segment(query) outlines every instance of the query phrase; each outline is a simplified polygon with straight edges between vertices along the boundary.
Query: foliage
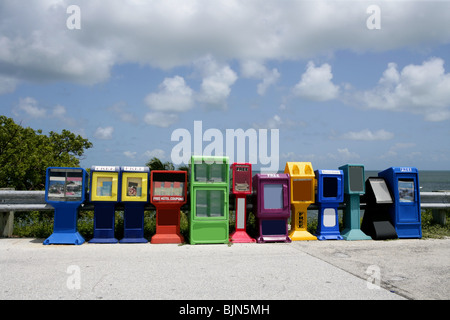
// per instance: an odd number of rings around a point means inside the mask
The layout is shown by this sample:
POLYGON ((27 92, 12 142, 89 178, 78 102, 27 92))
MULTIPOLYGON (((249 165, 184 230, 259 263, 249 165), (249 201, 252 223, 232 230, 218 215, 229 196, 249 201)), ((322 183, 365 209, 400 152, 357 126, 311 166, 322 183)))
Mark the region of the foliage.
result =
POLYGON ((85 150, 92 147, 92 143, 78 135, 67 130, 63 129, 61 133, 50 131, 48 135, 43 134, 41 130, 35 130, 29 127, 25 128, 20 125, 15 123, 11 118, 1 115, 0 118, 0 188, 8 187, 18 190, 43 190, 45 185, 45 176, 47 167, 56 166, 78 167, 85 150))
POLYGON ((439 238, 450 237, 450 225, 448 222, 450 215, 449 211, 447 211, 447 222, 445 225, 441 225, 433 220, 432 211, 431 209, 426 209, 428 210, 422 211, 422 236, 425 238, 439 238))
POLYGON ((150 168, 150 170, 174 170, 175 168, 172 162, 168 161, 163 163, 161 160, 156 157, 151 158, 146 164, 146 166, 150 168))
MULTIPOLYGON (((150 168, 150 172, 152 170, 175 170, 175 167, 173 163, 169 161, 165 162, 162 162, 159 158, 155 157, 154 157, 148 161, 145 165, 150 168)), ((182 165, 177 168, 177 170, 190 172, 189 171, 189 166, 185 165, 182 165)))

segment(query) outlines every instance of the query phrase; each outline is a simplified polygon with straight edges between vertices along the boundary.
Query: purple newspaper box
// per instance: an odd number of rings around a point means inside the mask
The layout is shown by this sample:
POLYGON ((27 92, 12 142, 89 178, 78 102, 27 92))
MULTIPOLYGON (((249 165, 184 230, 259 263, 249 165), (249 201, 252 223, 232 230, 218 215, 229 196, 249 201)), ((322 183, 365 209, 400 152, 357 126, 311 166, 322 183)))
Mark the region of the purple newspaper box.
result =
POLYGON ((259 234, 257 238, 257 243, 268 242, 292 242, 288 235, 288 220, 291 214, 290 207, 290 178, 288 174, 256 174, 253 178, 253 190, 256 190, 256 202, 254 205, 255 209, 254 213, 257 219, 258 229, 259 234))

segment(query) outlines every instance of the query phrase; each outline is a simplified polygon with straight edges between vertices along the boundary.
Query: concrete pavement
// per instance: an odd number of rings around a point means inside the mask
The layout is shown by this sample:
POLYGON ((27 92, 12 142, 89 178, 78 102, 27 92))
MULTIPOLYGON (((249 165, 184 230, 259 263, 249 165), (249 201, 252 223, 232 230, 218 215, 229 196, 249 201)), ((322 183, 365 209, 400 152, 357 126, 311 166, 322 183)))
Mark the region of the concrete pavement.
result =
POLYGON ((440 240, 346 241, 297 241, 292 243, 215 245, 131 244, 109 244, 57 245, 43 246, 43 239, 0 239, 0 299, 111 299, 224 300, 235 299, 255 300, 278 299, 379 299, 383 300, 414 299, 450 299, 450 239, 440 240))

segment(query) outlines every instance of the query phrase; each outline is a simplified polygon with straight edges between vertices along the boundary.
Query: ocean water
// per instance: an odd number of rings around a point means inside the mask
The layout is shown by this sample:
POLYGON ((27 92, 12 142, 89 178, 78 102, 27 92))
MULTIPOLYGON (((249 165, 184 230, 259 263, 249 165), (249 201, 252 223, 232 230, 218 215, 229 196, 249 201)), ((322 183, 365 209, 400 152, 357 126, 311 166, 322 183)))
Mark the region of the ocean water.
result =
MULTIPOLYGON (((445 190, 450 191, 450 170, 419 170, 419 179, 420 191, 425 192, 440 191, 445 190)), ((365 173, 365 178, 372 177, 378 177, 378 172, 383 170, 376 171, 366 170, 365 173)), ((259 171, 253 171, 253 174, 260 173, 259 171)), ((279 171, 279 173, 283 173, 283 171, 279 171)))
MULTIPOLYGON (((427 192, 447 190, 448 192, 450 189, 450 171, 446 170, 445 171, 431 170, 419 170, 419 184, 421 192, 427 192)), ((307 217, 309 221, 317 219, 318 214, 317 210, 308 209, 307 217)), ((372 177, 377 177, 379 171, 375 171, 365 170, 365 178, 372 177)), ((339 215, 342 216, 343 212, 339 209, 339 215)), ((365 210, 361 210, 361 216, 363 216, 365 210)), ((260 173, 258 172, 253 172, 253 174, 260 173)), ((283 171, 278 172, 283 174, 283 171)))
MULTIPOLYGON (((450 190, 450 171, 426 170, 419 170, 419 184, 421 192, 428 192, 446 190, 450 190)), ((378 176, 378 171, 365 171, 365 175, 366 179, 371 176, 378 176)))

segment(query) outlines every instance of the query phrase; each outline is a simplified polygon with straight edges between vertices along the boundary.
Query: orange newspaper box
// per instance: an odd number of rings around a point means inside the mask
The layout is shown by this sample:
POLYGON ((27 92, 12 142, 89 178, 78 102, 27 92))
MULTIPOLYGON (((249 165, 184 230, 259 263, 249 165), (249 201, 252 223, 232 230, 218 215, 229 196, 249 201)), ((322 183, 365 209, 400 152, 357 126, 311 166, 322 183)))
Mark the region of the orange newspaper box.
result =
POLYGON ((307 240, 317 240, 317 237, 307 231, 307 209, 309 205, 315 202, 315 174, 313 170, 311 162, 287 162, 285 168, 284 172, 290 174, 291 192, 291 229, 289 235, 292 241, 307 240))

